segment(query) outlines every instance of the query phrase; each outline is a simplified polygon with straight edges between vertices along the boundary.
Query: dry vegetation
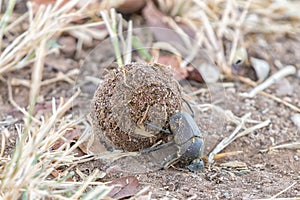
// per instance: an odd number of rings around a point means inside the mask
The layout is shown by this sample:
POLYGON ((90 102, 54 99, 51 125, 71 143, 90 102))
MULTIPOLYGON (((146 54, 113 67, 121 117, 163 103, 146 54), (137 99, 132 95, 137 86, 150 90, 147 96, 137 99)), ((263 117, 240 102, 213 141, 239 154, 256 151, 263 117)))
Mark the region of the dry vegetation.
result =
MULTIPOLYGON (((21 124, 15 124, 3 117, 0 122, 1 139, 0 170, 0 199, 39 199, 43 198, 66 199, 100 199, 105 197, 112 188, 96 180, 101 176, 102 172, 96 170, 88 175, 79 174, 81 181, 73 182, 74 173, 78 163, 84 162, 90 158, 85 156, 77 157, 73 151, 84 141, 84 134, 72 146, 69 141, 56 148, 52 147, 60 140, 67 141, 64 135, 82 125, 85 119, 75 118, 69 111, 72 106, 72 101, 78 96, 79 91, 67 99, 60 98, 52 101, 51 113, 35 116, 33 112, 44 86, 60 81, 69 83, 71 88, 79 71, 74 71, 59 75, 55 78, 45 80, 43 76, 45 59, 48 55, 59 53, 62 47, 55 42, 62 34, 69 34, 77 39, 76 52, 80 53, 84 44, 88 44, 96 40, 102 40, 106 35, 106 31, 91 29, 105 23, 109 27, 109 15, 106 13, 110 7, 118 7, 118 1, 104 1, 100 4, 93 1, 58 1, 50 6, 33 6, 32 1, 27 2, 27 11, 21 14, 14 12, 14 8, 20 1, 1 1, 0 10, 5 12, 1 12, 0 31, 0 88, 7 88, 9 95, 7 99, 23 115, 21 124), (19 85, 27 86, 30 91, 27 96, 29 104, 24 108, 15 103, 12 88, 19 85), (14 126, 17 131, 17 141, 12 154, 6 154, 6 146, 12 135, 13 129, 9 129, 7 125, 14 126), (14 77, 14 74, 20 74, 29 68, 31 74, 30 79, 14 77), (100 14, 102 9, 102 19, 100 14)), ((242 56, 238 54, 242 49, 246 49, 258 40, 262 43, 272 41, 276 42, 276 37, 286 34, 290 37, 295 38, 300 35, 300 1, 295 1, 239 0, 219 1, 201 0, 185 1, 158 0, 158 7, 162 12, 170 17, 166 18, 168 28, 175 30, 183 38, 184 46, 192 53, 180 62, 182 66, 194 59, 200 46, 207 51, 209 56, 214 60, 224 79, 231 80, 233 75, 230 66, 238 60, 243 63, 249 62, 247 54, 242 56), (176 22, 184 23, 190 32, 195 33, 195 45, 184 39, 187 35, 176 22)), ((200 109, 204 110, 213 108, 225 116, 227 121, 232 122, 236 128, 231 135, 223 139, 209 157, 209 162, 213 161, 214 156, 239 137, 244 136, 252 131, 268 125, 270 121, 256 121, 249 118, 252 113, 247 113, 241 117, 234 116, 231 112, 210 104, 208 105, 198 105, 200 109)), ((119 64, 131 62, 131 57, 127 53, 122 60, 118 47, 126 52, 131 51, 131 34, 121 48, 113 38, 117 60, 119 64)), ((252 97, 259 93, 285 105, 295 112, 299 112, 299 107, 268 93, 261 91, 274 82, 269 80, 270 84, 247 95, 252 97)), ((234 76, 244 83, 254 87, 258 84, 243 76, 234 76)), ((111 38, 123 29, 117 31, 114 22, 108 31, 111 38)), ((285 148, 289 145, 299 150, 299 143, 292 143, 285 146, 276 146, 271 148, 285 148)), ((295 67, 285 75, 297 73, 295 67)), ((133 28, 130 21, 126 25, 129 31, 133 28)), ((168 49, 168 45, 164 44, 160 48, 168 49)))

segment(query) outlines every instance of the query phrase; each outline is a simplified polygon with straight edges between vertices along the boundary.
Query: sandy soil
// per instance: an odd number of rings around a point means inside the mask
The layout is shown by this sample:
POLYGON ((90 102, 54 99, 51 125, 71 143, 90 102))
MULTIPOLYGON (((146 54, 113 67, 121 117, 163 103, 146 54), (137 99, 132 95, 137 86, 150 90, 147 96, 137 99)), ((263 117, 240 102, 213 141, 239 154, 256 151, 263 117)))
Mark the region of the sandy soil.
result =
MULTIPOLYGON (((230 110, 236 115, 240 117, 247 113, 251 112, 251 118, 261 121, 271 119, 271 125, 253 132, 235 141, 226 148, 223 152, 244 151, 240 154, 218 160, 213 165, 207 166, 203 172, 193 173, 183 169, 171 168, 147 173, 133 174, 138 180, 141 188, 150 187, 141 198, 151 194, 151 199, 247 199, 270 198, 293 184, 296 184, 278 197, 295 197, 300 196, 300 151, 288 149, 268 150, 270 146, 300 141, 300 128, 291 121, 291 116, 296 113, 289 108, 267 97, 259 95, 252 99, 241 97, 240 93, 248 91, 248 86, 238 81, 233 81, 233 86, 223 89, 224 109, 230 110), (242 168, 225 167, 227 162, 238 161, 242 168)), ((257 46, 249 47, 254 52, 263 51, 262 55, 268 55, 272 63, 276 60, 280 60, 284 65, 293 64, 297 69, 297 74, 284 79, 284 83, 280 82, 271 86, 266 92, 273 94, 286 101, 300 107, 300 59, 299 52, 291 52, 288 48, 300 44, 287 38, 281 38, 277 44, 270 44, 269 49, 257 46), (282 92, 282 85, 292 88, 289 93, 282 92)), ((101 77, 100 73, 97 69, 99 63, 103 66, 107 66, 112 55, 106 48, 99 54, 89 54, 92 48, 84 50, 81 55, 77 56, 62 54, 49 58, 55 60, 69 60, 61 65, 68 66, 66 70, 80 67, 79 63, 88 55, 90 60, 86 60, 86 65, 80 69, 81 73, 79 80, 86 74, 92 74, 101 77), (90 70, 86 71, 89 66, 90 70)), ((6 155, 11 154, 17 137, 15 126, 22 122, 22 115, 9 103, 8 96, 7 84, 0 79, 0 117, 1 125, 11 129, 11 135, 4 153, 6 155)), ((42 97, 38 102, 35 113, 45 113, 51 110, 51 97, 64 97, 69 98, 73 92, 73 86, 62 81, 42 87, 42 97)), ((205 136, 206 148, 206 153, 225 136, 230 134, 234 128, 231 124, 224 124, 223 133, 210 133, 207 128, 211 128, 207 124, 207 113, 196 113, 195 120, 205 136)), ((12 91, 15 101, 21 106, 28 105, 28 93, 28 88, 21 86, 14 86, 12 91)), ((56 64, 47 64, 44 73, 44 79, 54 77, 58 70, 56 64)), ((6 74, 5 78, 17 78, 28 79, 30 75, 29 69, 21 74, 14 72, 6 74)), ((79 169, 92 171, 93 168, 100 168, 98 161, 82 164, 79 169)), ((87 84, 84 88, 88 98, 92 96, 96 88, 96 84, 87 84)), ((102 181, 113 180, 118 177, 127 176, 131 173, 108 174, 102 181)), ((209 103, 209 92, 197 96, 199 102, 209 103)), ((280 69, 272 64, 271 74, 280 69)))

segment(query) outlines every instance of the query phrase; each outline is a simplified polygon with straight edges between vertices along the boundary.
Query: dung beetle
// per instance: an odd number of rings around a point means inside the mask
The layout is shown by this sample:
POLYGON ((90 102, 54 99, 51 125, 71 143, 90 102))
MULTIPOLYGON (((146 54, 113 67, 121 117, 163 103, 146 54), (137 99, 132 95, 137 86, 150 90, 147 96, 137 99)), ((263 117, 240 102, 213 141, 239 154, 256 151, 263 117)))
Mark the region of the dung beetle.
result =
POLYGON ((170 132, 174 135, 174 139, 172 142, 160 145, 156 147, 152 147, 144 150, 142 153, 149 153, 149 152, 163 149, 167 148, 172 145, 176 147, 177 153, 171 154, 164 158, 163 162, 161 164, 161 168, 167 168, 171 165, 177 163, 181 165, 186 166, 190 171, 194 172, 198 172, 204 170, 204 163, 202 157, 204 147, 204 143, 203 136, 198 127, 196 123, 191 115, 185 112, 178 112, 171 116, 169 121, 170 127, 170 132))
POLYGON ((174 142, 179 146, 179 150, 177 154, 179 158, 179 162, 185 165, 188 164, 187 168, 194 172, 203 170, 204 166, 202 159, 202 155, 204 147, 204 143, 203 136, 198 127, 196 123, 190 114, 183 112, 177 113, 171 116, 170 122, 170 129, 174 136, 174 142))

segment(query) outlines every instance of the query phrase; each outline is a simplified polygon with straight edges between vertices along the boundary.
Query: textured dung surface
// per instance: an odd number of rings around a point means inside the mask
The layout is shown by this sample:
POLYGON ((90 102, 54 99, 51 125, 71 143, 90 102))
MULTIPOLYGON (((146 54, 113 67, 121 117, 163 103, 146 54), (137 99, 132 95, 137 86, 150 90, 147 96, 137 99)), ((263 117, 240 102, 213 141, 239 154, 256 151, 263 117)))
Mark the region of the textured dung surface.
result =
POLYGON ((101 84, 95 93, 93 101, 93 107, 92 114, 94 131, 106 145, 122 149, 128 151, 137 151, 149 147, 154 144, 160 139, 167 137, 167 134, 160 133, 158 129, 151 127, 147 123, 166 129, 168 128, 169 117, 177 111, 175 110, 181 110, 181 91, 180 87, 166 66, 157 64, 143 64, 133 63, 124 66, 118 70, 114 71, 107 76, 103 84, 101 84), (152 137, 141 136, 142 133, 152 134, 152 137))

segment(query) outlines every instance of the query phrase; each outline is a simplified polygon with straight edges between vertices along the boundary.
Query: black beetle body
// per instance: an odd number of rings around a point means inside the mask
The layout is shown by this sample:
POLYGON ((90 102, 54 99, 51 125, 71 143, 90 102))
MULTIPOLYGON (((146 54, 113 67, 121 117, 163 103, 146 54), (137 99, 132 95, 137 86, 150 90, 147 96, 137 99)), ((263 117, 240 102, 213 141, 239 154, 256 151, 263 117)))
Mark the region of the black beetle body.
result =
POLYGON ((170 117, 170 129, 174 137, 174 141, 178 146, 178 150, 177 154, 178 158, 178 161, 192 171, 200 171, 204 168, 204 164, 201 158, 203 151, 204 147, 204 143, 203 136, 198 127, 196 123, 190 114, 183 112, 179 112, 170 117))

